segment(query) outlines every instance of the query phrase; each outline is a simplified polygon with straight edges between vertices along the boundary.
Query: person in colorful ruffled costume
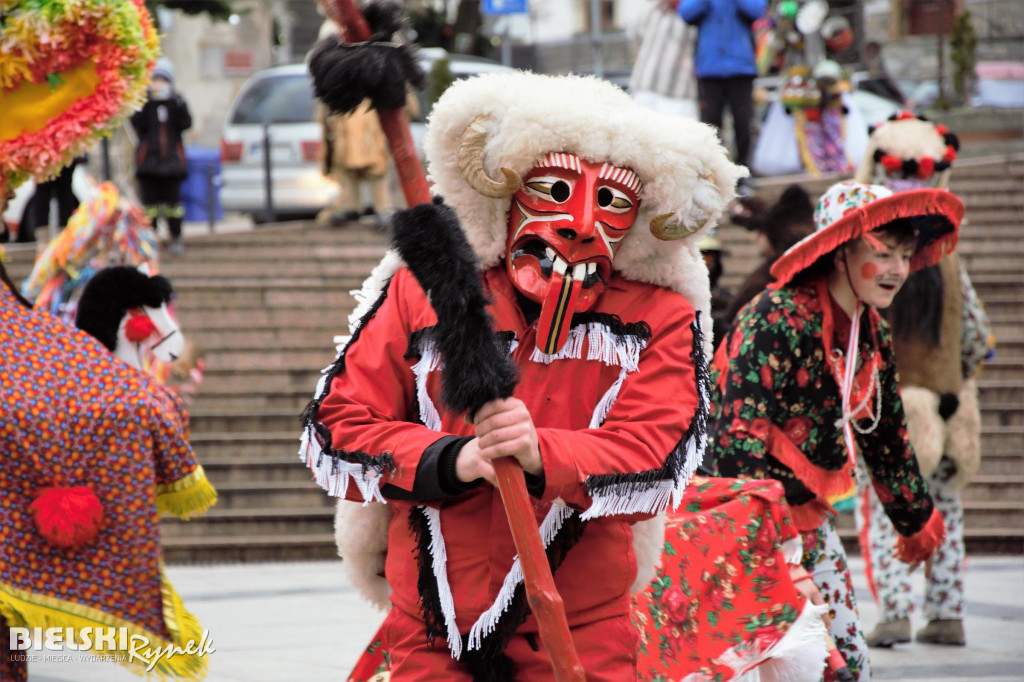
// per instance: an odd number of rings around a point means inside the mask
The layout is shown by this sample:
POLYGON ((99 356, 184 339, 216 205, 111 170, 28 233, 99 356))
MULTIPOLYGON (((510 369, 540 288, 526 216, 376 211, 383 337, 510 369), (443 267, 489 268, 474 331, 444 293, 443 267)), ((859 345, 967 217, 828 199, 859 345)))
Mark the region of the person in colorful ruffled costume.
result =
POLYGON ((911 271, 932 264, 955 247, 964 205, 954 196, 942 190, 926 189, 894 195, 882 186, 843 182, 833 185, 819 200, 814 215, 817 231, 788 250, 770 268, 776 282, 742 309, 715 357, 711 456, 717 475, 782 481, 795 525, 801 531, 804 548, 803 563, 830 606, 831 634, 857 680, 870 680, 867 650, 859 624, 846 556, 836 530, 830 499, 851 489, 857 456, 862 457, 877 493, 899 535, 897 557, 912 564, 929 558, 942 541, 945 529, 916 463, 899 397, 889 328, 876 309, 888 307, 911 271))
MULTIPOLYGON (((186 518, 206 510, 217 498, 189 446, 187 420, 179 399, 109 352, 91 337, 45 311, 35 310, 17 291, 0 264, 0 450, 6 454, 0 463, 0 543, 5 560, 0 566, 0 679, 26 680, 26 660, 11 654, 9 628, 75 628, 77 643, 83 643, 82 628, 119 627, 149 642, 127 640, 128 648, 186 647, 204 640, 199 623, 184 607, 163 573, 159 548, 159 514, 165 511, 186 518)), ((10 198, 15 187, 29 177, 45 181, 82 153, 141 104, 157 50, 157 35, 142 0, 0 0, 0 41, 5 51, 0 66, 3 112, 0 125, 0 210, 10 198)), ((157 674, 197 680, 205 675, 206 661, 200 653, 162 654, 149 662, 137 657, 128 664, 145 669, 151 661, 157 674)))
MULTIPOLYGON (((979 467, 981 418, 975 376, 994 344, 986 315, 962 262, 954 252, 930 267, 913 274, 886 313, 894 328, 895 357, 900 376, 900 388, 916 458, 946 525, 946 539, 934 556, 926 576, 924 614, 929 623, 916 634, 919 642, 954 645, 967 643, 963 626, 965 553, 962 491, 979 467)), ((898 192, 923 187, 946 188, 959 145, 957 137, 946 128, 905 111, 872 129, 867 153, 856 178, 875 181, 898 192)), ((872 488, 864 485, 855 512, 869 585, 881 612, 880 621, 866 639, 870 646, 888 647, 910 641, 913 592, 906 566, 890 557, 897 537, 872 488)))
MULTIPOLYGON (((151 647, 184 646, 202 639, 200 624, 184 607, 163 572, 159 547, 159 514, 169 512, 186 519, 207 509, 217 498, 188 444, 187 418, 179 397, 119 360, 91 337, 42 311, 31 309, 13 288, 1 266, 4 282, 0 289, 0 447, 6 454, 0 466, 0 514, 5 518, 0 538, 6 560, 0 567, 0 616, 5 623, 0 639, 5 644, 2 679, 25 680, 25 664, 10 657, 7 627, 122 627, 147 638, 151 647), (61 504, 79 508, 81 513, 61 513, 61 504)), ((202 679, 207 661, 199 656, 180 655, 159 659, 155 669, 161 673, 186 679, 202 679)))

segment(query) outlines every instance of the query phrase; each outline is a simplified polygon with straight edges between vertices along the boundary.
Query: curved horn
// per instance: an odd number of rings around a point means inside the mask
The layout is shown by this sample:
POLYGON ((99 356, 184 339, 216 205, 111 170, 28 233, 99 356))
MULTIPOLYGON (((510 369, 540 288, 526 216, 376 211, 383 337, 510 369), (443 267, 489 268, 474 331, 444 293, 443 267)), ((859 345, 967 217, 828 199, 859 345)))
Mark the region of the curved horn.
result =
POLYGON ((458 152, 458 164, 463 177, 473 190, 484 196, 491 198, 503 198, 511 196, 521 185, 521 176, 509 168, 501 168, 504 181, 497 181, 488 176, 483 166, 484 149, 487 138, 487 132, 482 123, 488 118, 482 115, 473 120, 463 133, 458 152))
POLYGON ((673 213, 658 214, 650 220, 650 231, 657 238, 664 241, 672 241, 686 238, 694 234, 704 227, 707 221, 706 218, 698 221, 695 227, 689 228, 680 222, 668 222, 674 217, 673 213))

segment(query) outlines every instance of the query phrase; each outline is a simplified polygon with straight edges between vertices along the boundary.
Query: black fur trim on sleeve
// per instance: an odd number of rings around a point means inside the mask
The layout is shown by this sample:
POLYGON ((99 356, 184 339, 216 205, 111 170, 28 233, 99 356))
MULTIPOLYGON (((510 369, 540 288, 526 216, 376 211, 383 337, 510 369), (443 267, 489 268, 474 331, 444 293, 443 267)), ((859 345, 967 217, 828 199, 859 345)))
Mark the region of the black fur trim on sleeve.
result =
MULTIPOLYGON (((691 360, 694 366, 694 377, 698 398, 697 408, 684 435, 667 457, 664 465, 660 468, 637 473, 621 474, 590 475, 585 482, 587 493, 592 496, 599 493, 605 495, 627 496, 639 494, 665 480, 679 481, 680 477, 687 474, 686 454, 689 442, 700 442, 707 434, 709 415, 710 374, 706 357, 704 353, 704 341, 700 313, 698 312, 691 326, 693 341, 691 349, 691 360)), ((701 463, 692 463, 690 470, 701 463)))
POLYGON ((311 430, 321 449, 321 456, 330 456, 335 464, 340 461, 361 463, 364 472, 371 468, 378 472, 393 472, 395 468, 392 455, 386 452, 378 455, 372 455, 368 453, 334 448, 330 431, 318 418, 319 409, 323 401, 329 393, 333 379, 345 370, 345 357, 349 348, 357 341, 366 325, 377 313, 386 299, 392 279, 388 279, 377 299, 359 321, 354 332, 345 347, 327 370, 323 388, 307 405, 301 415, 304 428, 311 430))

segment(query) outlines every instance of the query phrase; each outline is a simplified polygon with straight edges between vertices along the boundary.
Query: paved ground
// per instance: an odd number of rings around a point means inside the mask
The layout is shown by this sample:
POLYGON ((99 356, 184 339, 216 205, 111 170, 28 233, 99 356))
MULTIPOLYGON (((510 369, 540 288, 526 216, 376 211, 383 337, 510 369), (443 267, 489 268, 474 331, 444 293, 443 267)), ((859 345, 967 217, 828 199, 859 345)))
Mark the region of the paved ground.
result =
MULTIPOLYGON (((348 586, 337 562, 312 562, 178 567, 169 567, 168 574, 186 603, 208 629, 215 652, 210 655, 210 682, 341 682, 383 618, 348 586)), ((876 680, 964 682, 982 679, 1001 682, 1024 681, 1024 557, 978 557, 970 559, 967 575, 967 648, 912 645, 871 652, 876 680)), ((134 682, 140 678, 114 664, 78 661, 30 663, 30 682, 134 682)), ((869 629, 875 623, 876 609, 867 596, 860 560, 854 559, 864 622, 869 629)))

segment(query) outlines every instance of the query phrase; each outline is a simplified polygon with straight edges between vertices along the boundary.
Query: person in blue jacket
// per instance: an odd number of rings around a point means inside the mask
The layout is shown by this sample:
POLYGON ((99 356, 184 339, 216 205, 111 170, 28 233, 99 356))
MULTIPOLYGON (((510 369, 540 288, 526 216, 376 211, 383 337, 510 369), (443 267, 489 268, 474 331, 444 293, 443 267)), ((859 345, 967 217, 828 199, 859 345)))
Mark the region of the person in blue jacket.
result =
POLYGON ((766 12, 767 0, 664 0, 673 6, 684 21, 698 27, 695 61, 701 121, 721 128, 724 109, 728 105, 733 119, 737 163, 747 165, 749 161, 751 120, 753 115, 752 97, 753 81, 756 75, 755 52, 751 25, 766 12))

